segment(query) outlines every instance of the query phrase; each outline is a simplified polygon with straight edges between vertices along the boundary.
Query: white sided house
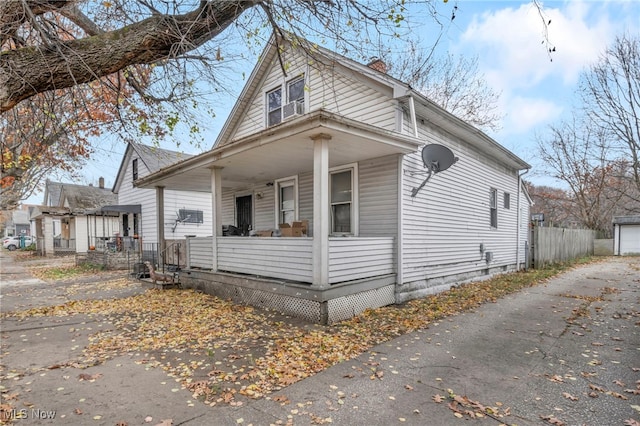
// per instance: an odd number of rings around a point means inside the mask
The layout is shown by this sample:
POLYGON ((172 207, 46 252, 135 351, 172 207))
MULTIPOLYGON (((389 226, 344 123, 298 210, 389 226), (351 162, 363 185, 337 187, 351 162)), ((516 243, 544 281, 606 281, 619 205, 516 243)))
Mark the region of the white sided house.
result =
POLYGON ((195 190, 212 195, 214 236, 188 239, 188 267, 179 275, 183 285, 256 306, 268 306, 315 322, 331 323, 356 315, 365 309, 398 303, 446 289, 458 283, 518 269, 524 266, 530 201, 523 188, 520 174, 530 166, 477 129, 440 108, 407 85, 375 69, 317 47, 295 48, 283 43, 280 58, 274 40, 267 46, 211 151, 166 167, 135 182, 138 187, 155 188, 158 200, 169 190, 195 190), (416 193, 427 176, 421 156, 423 146, 436 144, 448 147, 459 160, 447 170, 436 174, 416 193), (295 231, 292 236, 281 236, 280 227, 286 222, 295 231), (229 235, 234 226, 260 236, 229 235), (299 226, 308 220, 306 230, 299 226))
POLYGON ((134 187, 133 182, 163 168, 193 156, 191 155, 130 142, 126 149, 112 190, 117 195, 118 205, 105 207, 105 209, 121 212, 121 236, 137 238, 143 244, 157 244, 163 241, 183 240, 188 236, 203 237, 212 235, 211 194, 202 192, 166 190, 163 194, 163 199, 158 200, 156 190, 134 187), (162 209, 158 210, 157 205, 163 205, 162 209))
POLYGON ((116 197, 109 189, 104 188, 104 178, 100 177, 98 186, 88 185, 79 185, 55 182, 47 180, 46 184, 44 205, 33 207, 30 218, 35 221, 35 226, 37 241, 37 250, 40 255, 51 256, 58 254, 85 254, 90 251, 96 238, 106 239, 111 238, 118 229, 118 222, 117 217, 95 213, 103 206, 115 203, 116 197))

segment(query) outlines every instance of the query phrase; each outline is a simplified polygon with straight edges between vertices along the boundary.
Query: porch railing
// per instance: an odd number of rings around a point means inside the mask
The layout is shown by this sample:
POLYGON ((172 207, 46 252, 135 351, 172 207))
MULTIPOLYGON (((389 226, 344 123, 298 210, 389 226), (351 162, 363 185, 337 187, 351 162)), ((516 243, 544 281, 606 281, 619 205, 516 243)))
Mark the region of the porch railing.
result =
POLYGON ((57 251, 71 251, 71 252, 75 251, 76 247, 76 243, 75 239, 54 238, 53 242, 54 244, 54 250, 57 251))
POLYGON ((222 237, 217 239, 218 270, 256 275, 267 277, 311 283, 313 274, 312 250, 313 238, 270 238, 248 237, 222 237))
MULTIPOLYGON (((229 272, 255 275, 265 277, 313 283, 313 238, 270 238, 248 237, 201 237, 187 239, 188 268, 216 269, 213 263, 213 243, 217 242, 217 270, 229 272)), ((393 237, 355 238, 329 238, 329 283, 331 284, 395 273, 395 243, 393 237)))

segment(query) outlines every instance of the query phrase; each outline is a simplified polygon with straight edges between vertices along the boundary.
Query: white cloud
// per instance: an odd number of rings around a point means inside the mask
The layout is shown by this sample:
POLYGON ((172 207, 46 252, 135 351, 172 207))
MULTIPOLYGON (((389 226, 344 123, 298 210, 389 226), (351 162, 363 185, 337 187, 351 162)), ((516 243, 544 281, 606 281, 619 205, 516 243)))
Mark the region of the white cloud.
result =
MULTIPOLYGON (((498 8, 505 4, 488 2, 468 3, 478 10, 451 49, 459 54, 477 55, 479 59, 479 70, 493 89, 501 93, 499 112, 504 118, 501 131, 496 135, 497 139, 506 144, 531 144, 533 140, 532 132, 560 119, 562 114, 570 110, 580 74, 589 64, 594 63, 616 35, 626 30, 637 33, 640 21, 640 3, 614 1, 584 1, 570 0, 561 3, 555 2, 543 6, 543 18, 532 2, 524 0, 514 6, 498 8), (557 50, 551 54, 551 61, 545 47, 545 22, 549 20, 548 39, 557 50)), ((467 5, 467 10, 460 11, 469 14, 473 12, 467 5)))
POLYGON ((564 110, 563 106, 550 100, 541 98, 530 98, 518 96, 509 99, 504 107, 506 112, 503 129, 500 133, 507 134, 519 134, 527 132, 536 127, 548 124, 560 116, 564 110))
POLYGON ((562 8, 544 7, 544 21, 536 7, 530 2, 523 3, 517 8, 505 8, 476 15, 461 36, 456 49, 462 51, 475 51, 480 57, 480 66, 490 84, 499 90, 505 92, 515 89, 529 89, 549 78, 558 79, 565 85, 574 85, 583 67, 595 60, 618 30, 600 3, 572 1, 563 4, 562 8), (556 48, 550 60, 543 42, 545 38, 545 27, 543 22, 549 19, 551 23, 548 27, 548 39, 556 48))

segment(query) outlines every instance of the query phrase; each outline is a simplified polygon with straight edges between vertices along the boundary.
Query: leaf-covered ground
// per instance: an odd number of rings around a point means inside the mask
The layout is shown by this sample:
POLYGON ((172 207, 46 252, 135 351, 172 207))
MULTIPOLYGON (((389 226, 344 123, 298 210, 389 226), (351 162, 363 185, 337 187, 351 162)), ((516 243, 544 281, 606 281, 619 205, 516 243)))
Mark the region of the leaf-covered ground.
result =
POLYGON ((254 309, 190 290, 149 290, 145 293, 125 298, 94 300, 74 300, 54 306, 47 306, 3 314, 3 317, 29 318, 39 316, 60 316, 87 315, 99 318, 113 325, 110 329, 93 334, 80 359, 70 360, 69 364, 79 367, 92 366, 121 354, 133 354, 140 363, 163 369, 203 402, 210 405, 221 403, 242 404, 241 396, 259 398, 312 375, 337 363, 357 356, 375 345, 414 330, 427 327, 430 322, 471 309, 523 288, 542 283, 568 266, 558 266, 553 268, 501 275, 490 280, 463 285, 442 293, 401 305, 369 310, 352 319, 330 326, 314 325, 270 311, 254 309))

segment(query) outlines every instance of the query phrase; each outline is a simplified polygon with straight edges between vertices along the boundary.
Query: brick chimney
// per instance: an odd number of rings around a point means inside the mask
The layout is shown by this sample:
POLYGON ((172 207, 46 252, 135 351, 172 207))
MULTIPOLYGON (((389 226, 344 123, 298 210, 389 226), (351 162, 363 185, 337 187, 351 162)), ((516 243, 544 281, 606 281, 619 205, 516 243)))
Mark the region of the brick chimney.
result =
POLYGON ((387 73, 387 66, 385 62, 379 58, 374 58, 366 65, 369 67, 375 70, 385 74, 387 73))
POLYGON ((99 188, 104 189, 104 177, 100 177, 99 180, 99 188))

